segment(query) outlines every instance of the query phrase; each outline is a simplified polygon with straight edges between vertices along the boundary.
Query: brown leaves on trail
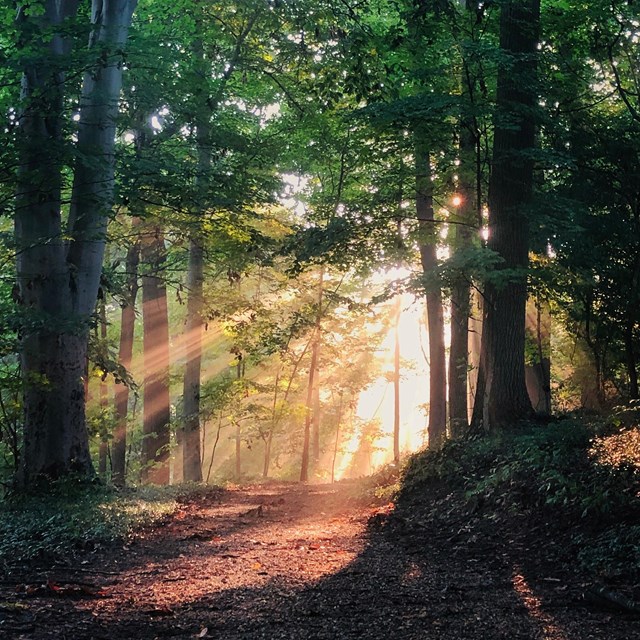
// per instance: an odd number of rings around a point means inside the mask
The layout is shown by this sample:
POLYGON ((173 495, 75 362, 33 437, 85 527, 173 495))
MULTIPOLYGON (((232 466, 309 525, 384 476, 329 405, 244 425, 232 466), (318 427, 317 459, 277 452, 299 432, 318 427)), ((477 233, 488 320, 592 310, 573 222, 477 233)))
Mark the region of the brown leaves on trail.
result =
POLYGON ((58 583, 52 580, 48 580, 44 583, 38 584, 21 584, 16 586, 16 593, 28 597, 48 597, 53 596, 77 598, 101 598, 108 597, 109 593, 101 587, 83 583, 58 583))

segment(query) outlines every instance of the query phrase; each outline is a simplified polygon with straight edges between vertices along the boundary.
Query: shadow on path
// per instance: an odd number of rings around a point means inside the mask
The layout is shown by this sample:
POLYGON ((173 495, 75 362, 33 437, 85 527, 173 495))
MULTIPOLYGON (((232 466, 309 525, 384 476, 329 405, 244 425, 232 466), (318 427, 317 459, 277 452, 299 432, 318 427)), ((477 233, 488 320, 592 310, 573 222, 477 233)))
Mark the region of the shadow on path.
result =
POLYGON ((466 529, 441 531, 432 521, 410 522, 396 515, 373 515, 371 509, 355 506, 349 498, 352 487, 281 485, 225 492, 220 503, 194 510, 169 522, 163 531, 144 539, 119 558, 105 555, 94 577, 102 575, 111 596, 105 599, 74 601, 42 598, 38 601, 32 626, 2 637, 39 640, 52 638, 97 639, 210 638, 231 639, 320 639, 617 640, 640 640, 640 622, 619 614, 588 609, 579 603, 569 577, 531 564, 531 552, 496 529, 479 535, 466 529))

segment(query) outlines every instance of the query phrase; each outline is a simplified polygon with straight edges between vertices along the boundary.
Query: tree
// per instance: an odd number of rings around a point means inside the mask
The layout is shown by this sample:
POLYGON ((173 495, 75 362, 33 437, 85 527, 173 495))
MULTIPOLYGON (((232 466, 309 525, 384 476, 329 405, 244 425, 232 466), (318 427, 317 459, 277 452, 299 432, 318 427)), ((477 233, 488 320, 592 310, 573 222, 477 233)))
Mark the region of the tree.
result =
POLYGON ((319 357, 321 334, 321 323, 323 315, 324 270, 322 267, 319 274, 318 283, 316 309, 316 317, 311 340, 311 355, 306 396, 306 405, 304 425, 300 481, 305 483, 309 478, 310 451, 312 430, 312 423, 318 430, 318 442, 319 440, 319 424, 316 424, 319 419, 319 414, 315 411, 314 394, 315 389, 318 384, 316 377, 319 373, 319 357))
POLYGON ((484 319, 479 383, 474 410, 474 423, 482 422, 486 431, 503 428, 534 414, 526 389, 524 367, 525 335, 525 309, 527 297, 527 269, 528 265, 530 210, 533 186, 533 168, 532 150, 535 144, 536 68, 540 5, 538 0, 515 2, 508 0, 501 6, 500 27, 500 47, 503 59, 498 71, 497 103, 491 176, 489 186, 489 229, 488 248, 501 258, 501 263, 486 281, 484 292, 484 319))
POLYGON ((160 224, 152 222, 142 233, 140 254, 145 270, 142 274, 142 295, 143 341, 145 375, 143 383, 143 434, 142 453, 143 479, 156 484, 169 484, 170 408, 169 375, 170 360, 169 347, 169 325, 166 282, 164 278, 164 270, 167 258, 164 234, 160 224))
MULTIPOLYGON (((128 372, 131 368, 134 343, 135 317, 135 308, 138 289, 138 268, 140 249, 138 237, 134 238, 127 250, 125 265, 126 281, 121 303, 119 362, 128 372)), ((115 386, 115 425, 112 449, 112 479, 115 485, 120 486, 125 484, 126 470, 127 429, 130 386, 124 379, 115 386)))
POLYGON ((88 56, 91 61, 84 75, 80 101, 73 188, 68 223, 63 231, 63 171, 69 151, 65 118, 65 73, 72 44, 69 26, 76 14, 78 2, 45 0, 42 15, 30 14, 25 4, 18 13, 24 56, 20 123, 21 137, 15 220, 15 236, 18 249, 17 276, 20 302, 28 312, 21 344, 25 418, 23 459, 20 480, 25 486, 44 476, 55 478, 74 471, 87 476, 92 473, 86 426, 84 380, 87 374, 87 346, 89 326, 96 303, 106 237, 106 228, 113 197, 115 127, 123 68, 122 59, 135 0, 93 0, 88 56))
POLYGON ((442 300, 442 291, 435 275, 437 271, 437 226, 434 218, 430 151, 424 142, 424 132, 419 129, 416 134, 415 161, 416 165, 416 212, 420 235, 419 246, 421 263, 425 279, 430 278, 430 282, 426 284, 427 321, 429 340, 429 420, 428 425, 429 447, 437 449, 442 445, 446 436, 446 370, 444 336, 444 316, 442 300))

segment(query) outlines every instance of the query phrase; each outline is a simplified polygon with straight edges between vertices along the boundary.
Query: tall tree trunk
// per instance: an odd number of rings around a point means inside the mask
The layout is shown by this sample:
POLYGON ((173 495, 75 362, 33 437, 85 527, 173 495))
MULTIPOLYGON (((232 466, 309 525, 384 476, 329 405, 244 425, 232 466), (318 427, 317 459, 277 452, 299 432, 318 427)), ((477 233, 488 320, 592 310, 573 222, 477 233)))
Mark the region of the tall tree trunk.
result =
POLYGON ((400 460, 400 413, 401 409, 400 404, 400 343, 399 328, 402 310, 402 299, 399 295, 396 302, 394 336, 394 373, 393 377, 394 389, 394 414, 393 441, 394 463, 399 466, 400 460))
MULTIPOLYGON (((138 288, 138 268, 140 249, 139 241, 137 240, 128 248, 125 265, 127 281, 125 295, 121 309, 120 339, 119 352, 119 362, 127 371, 131 370, 133 351, 135 323, 135 307, 138 288)), ((115 389, 115 429, 112 447, 112 479, 114 484, 118 486, 124 486, 126 475, 127 430, 129 395, 129 386, 123 382, 118 382, 115 389)), ((138 223, 134 220, 134 227, 138 223)))
POLYGON ((143 437, 142 452, 143 480, 156 484, 169 484, 170 408, 169 377, 169 329, 166 286, 163 277, 163 271, 166 258, 166 251, 163 233, 159 226, 149 231, 144 231, 141 240, 141 259, 146 268, 142 278, 143 330, 143 354, 145 374, 143 384, 143 437))
POLYGON ((339 445, 341 426, 343 407, 343 400, 344 392, 342 389, 339 394, 340 398, 339 403, 335 438, 333 455, 332 459, 331 476, 331 483, 335 483, 335 468, 337 459, 337 455, 339 450, 339 445))
POLYGON ((510 65, 502 64, 498 73, 497 104, 498 113, 495 124, 492 170, 489 187, 489 228, 488 247, 503 260, 485 284, 485 317, 482 342, 481 375, 484 385, 483 394, 475 399, 482 402, 482 410, 474 410, 475 421, 481 414, 484 430, 500 429, 532 415, 533 411, 526 389, 524 368, 525 330, 525 309, 527 297, 527 276, 529 241, 529 217, 527 207, 531 201, 533 182, 533 164, 530 153, 535 144, 535 125, 532 113, 536 103, 536 53, 539 25, 539 0, 508 0, 502 4, 500 22, 500 44, 502 55, 510 57, 510 65))
MULTIPOLYGON (((471 308, 470 288, 467 280, 462 273, 453 286, 451 296, 451 340, 449 354, 448 386, 449 400, 449 417, 451 437, 456 438, 463 436, 468 428, 468 386, 469 350, 468 346, 469 338, 469 319, 471 308)), ((455 251, 463 251, 470 246, 471 240, 468 227, 457 225, 454 232, 456 241, 455 251)))
POLYGON ((551 412, 551 363, 550 356, 551 318, 548 303, 538 299, 532 299, 527 302, 526 313, 526 332, 530 342, 535 347, 530 355, 530 360, 525 366, 525 378, 528 394, 534 410, 542 416, 549 416, 551 412))
MULTIPOLYGON (((200 405, 203 319, 203 291, 204 271, 203 228, 202 219, 205 214, 204 202, 194 220, 194 228, 189 241, 189 258, 187 278, 188 295, 186 324, 187 348, 183 392, 184 427, 183 450, 183 475, 184 481, 202 482, 202 471, 200 441, 200 405)), ((210 128, 208 120, 209 114, 202 113, 200 117, 197 126, 198 170, 196 185, 198 193, 206 198, 208 189, 211 158, 210 128)))
POLYGON ((240 422, 236 423, 235 444, 235 476, 238 481, 241 477, 242 473, 241 460, 241 433, 240 422))
POLYGON ((222 411, 219 412, 218 423, 214 443, 212 447, 209 465, 205 482, 208 484, 210 479, 214 458, 216 450, 220 437, 222 425, 222 420, 223 416, 222 411))
POLYGON ((468 407, 474 408, 477 392, 480 362, 483 311, 482 296, 474 289, 471 296, 471 310, 469 320, 469 372, 468 407))
POLYGON ((634 329, 635 323, 633 318, 628 318, 625 327, 624 336, 626 359, 627 369, 629 381, 629 399, 639 399, 639 394, 637 364, 634 336, 634 329))
MULTIPOLYGON (((236 479, 240 479, 242 474, 241 459, 241 426, 239 421, 236 422, 235 445, 235 471, 236 479)), ((237 380, 241 380, 244 376, 245 372, 245 366, 241 352, 238 352, 238 362, 236 368, 236 372, 237 380)))
POLYGON ((271 413, 271 422, 265 443, 265 450, 263 464, 263 471, 262 475, 264 479, 268 477, 271 456, 271 452, 274 432, 276 426, 277 416, 277 401, 278 397, 281 368, 279 368, 276 375, 274 383, 274 390, 271 413))
POLYGON ((309 472, 310 446, 312 421, 314 420, 313 413, 313 400, 314 386, 316 383, 315 377, 318 370, 318 361, 321 332, 322 305, 323 297, 324 268, 321 268, 319 275, 318 295, 316 316, 316 320, 313 331, 311 359, 308 382, 306 404, 302 457, 301 465, 300 482, 308 482, 309 472))
MULTIPOLYGON (((109 435, 107 429, 107 414, 109 407, 109 387, 106 378, 100 381, 99 395, 100 411, 100 434, 98 474, 103 478, 106 478, 107 474, 109 451, 109 435)), ((99 314, 99 325, 100 337, 103 343, 106 343, 107 337, 107 324, 105 296, 106 295, 103 291, 103 295, 98 304, 99 314)))
POLYGON ((43 476, 57 477, 73 471, 87 476, 93 473, 86 426, 84 382, 87 372, 87 345, 90 318, 95 308, 106 236, 106 227, 112 201, 114 139, 122 72, 122 55, 135 0, 93 0, 90 48, 100 50, 99 61, 85 73, 82 89, 73 193, 67 231, 70 241, 66 246, 62 234, 61 191, 64 154, 63 120, 65 109, 64 62, 71 44, 63 35, 62 23, 76 15, 78 1, 45 0, 41 16, 28 15, 24 6, 18 10, 18 24, 24 37, 24 50, 29 52, 23 63, 20 153, 16 203, 15 232, 17 251, 17 276, 20 301, 38 317, 24 329, 21 348, 22 372, 25 380, 23 457, 19 480, 26 485, 43 476))
POLYGON ((319 336, 313 346, 316 351, 315 360, 316 364, 316 368, 314 376, 313 399, 312 406, 312 457, 315 464, 319 463, 320 457, 320 428, 321 414, 320 391, 320 356, 321 346, 319 336))
MULTIPOLYGON (((304 482, 308 481, 309 475, 310 444, 311 434, 311 427, 313 407, 313 395, 314 381, 317 365, 317 350, 315 347, 316 342, 314 337, 311 355, 311 360, 308 380, 305 417, 301 466, 300 481, 304 482)), ((314 332, 317 330, 314 327, 314 332)))
MULTIPOLYGON (((462 114, 459 125, 460 134, 460 163, 458 171, 457 201, 451 219, 453 226, 453 239, 452 246, 454 253, 463 253, 471 247, 473 239, 473 229, 482 225, 482 174, 479 145, 480 134, 476 117, 467 111, 462 114)), ((450 344, 448 385, 449 395, 449 420, 451 436, 455 438, 464 435, 468 429, 468 403, 469 341, 469 321, 471 314, 471 291, 468 274, 459 273, 453 283, 451 295, 451 340, 450 344)), ((469 60, 466 55, 463 59, 463 69, 460 81, 462 96, 466 102, 465 109, 473 109, 478 82, 472 70, 469 60)), ((462 10, 466 13, 467 21, 476 19, 475 13, 476 7, 466 0, 461 0, 462 10)))
POLYGON ((436 277, 437 259, 436 255, 438 235, 434 217, 431 172, 430 165, 430 151, 426 143, 424 131, 418 128, 415 133, 416 191, 416 210, 420 236, 420 255, 425 281, 429 281, 426 288, 427 319, 429 339, 429 419, 428 424, 429 448, 436 449, 441 447, 446 437, 446 373, 442 293, 436 277))
MULTIPOLYGON (((629 306, 627 310, 627 316, 625 324, 624 335, 626 362, 629 384, 629 399, 640 399, 639 391, 637 363, 637 352, 635 334, 635 329, 637 314, 638 288, 640 287, 640 256, 636 256, 633 269, 633 273, 631 283, 631 289, 629 293, 629 306)), ((638 220, 636 215, 636 231, 639 227, 638 220)))

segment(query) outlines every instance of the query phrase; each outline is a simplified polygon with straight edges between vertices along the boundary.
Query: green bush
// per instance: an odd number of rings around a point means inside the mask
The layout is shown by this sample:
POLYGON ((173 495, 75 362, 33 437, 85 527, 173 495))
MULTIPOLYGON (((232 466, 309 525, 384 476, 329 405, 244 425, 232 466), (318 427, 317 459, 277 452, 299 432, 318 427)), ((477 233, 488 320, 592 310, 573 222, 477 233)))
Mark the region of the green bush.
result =
POLYGON ((470 507, 494 517, 496 513, 522 513, 544 517, 555 525, 578 532, 574 537, 581 562, 590 568, 600 567, 610 572, 625 565, 623 553, 627 556, 626 570, 634 570, 628 559, 636 558, 636 568, 640 570, 640 481, 640 454, 637 449, 640 438, 637 429, 625 429, 614 423, 589 424, 575 420, 566 420, 546 425, 526 425, 498 435, 448 443, 439 452, 423 452, 414 456, 405 467, 399 499, 414 503, 427 493, 429 484, 440 483, 452 490, 457 490, 470 507))
POLYGON ((84 483, 67 480, 55 483, 44 492, 24 495, 16 495, 3 501, 0 511, 0 565, 8 566, 29 561, 64 562, 69 561, 80 551, 96 548, 101 545, 127 540, 135 531, 158 522, 176 509, 179 492, 185 490, 149 488, 119 492, 97 484, 89 486, 84 483))

